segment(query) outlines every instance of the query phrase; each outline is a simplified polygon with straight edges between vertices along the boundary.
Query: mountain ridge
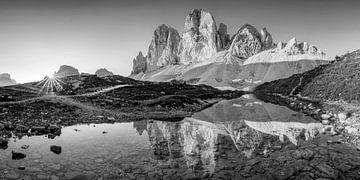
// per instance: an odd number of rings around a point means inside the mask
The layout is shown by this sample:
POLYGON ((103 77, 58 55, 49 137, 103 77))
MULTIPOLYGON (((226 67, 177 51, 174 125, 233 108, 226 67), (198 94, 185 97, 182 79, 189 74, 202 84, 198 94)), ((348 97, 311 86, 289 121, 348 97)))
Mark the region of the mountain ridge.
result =
MULTIPOLYGON (((177 53, 167 53, 168 56, 177 56, 177 61, 172 63, 160 65, 155 68, 147 67, 149 63, 148 57, 144 57, 141 52, 134 60, 133 71, 129 77, 140 80, 155 81, 171 81, 172 79, 181 80, 195 84, 206 84, 215 87, 228 87, 238 89, 246 88, 250 89, 260 82, 266 82, 282 78, 285 78, 297 73, 301 73, 314 68, 321 64, 326 64, 331 58, 327 57, 320 49, 306 42, 298 43, 295 37, 286 43, 275 43, 266 28, 262 28, 260 31, 250 24, 244 24, 231 38, 227 31, 227 26, 221 22, 218 29, 215 19, 210 12, 202 9, 193 9, 186 17, 184 30, 179 41, 177 53), (234 85, 233 80, 239 80, 244 81, 246 85, 234 85), (264 76, 260 79, 258 74, 268 74, 269 79, 264 76), (227 74, 221 78, 215 77, 222 74, 227 74), (245 71, 250 74, 245 75, 239 71, 245 71), (277 68, 281 69, 279 74, 277 68)), ((153 49, 149 48, 149 54, 153 49)), ((153 59, 153 63, 158 61, 153 59)), ((151 44, 153 44, 154 37, 151 44)))

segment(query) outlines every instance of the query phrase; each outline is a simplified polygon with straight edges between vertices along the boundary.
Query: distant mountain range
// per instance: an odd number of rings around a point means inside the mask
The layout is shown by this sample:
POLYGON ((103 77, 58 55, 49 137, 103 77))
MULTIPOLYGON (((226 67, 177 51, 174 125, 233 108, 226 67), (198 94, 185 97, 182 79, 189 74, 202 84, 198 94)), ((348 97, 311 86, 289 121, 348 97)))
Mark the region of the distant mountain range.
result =
POLYGON ((227 26, 221 22, 218 28, 215 21, 211 13, 201 9, 194 9, 187 15, 183 32, 181 35, 173 28, 164 24, 155 29, 147 54, 144 56, 141 51, 133 61, 133 69, 130 77, 138 80, 161 81, 169 81, 173 79, 182 80, 194 84, 205 84, 221 88, 249 89, 261 83, 288 77, 297 73, 301 73, 314 68, 319 65, 328 63, 331 59, 315 46, 305 42, 300 43, 294 38, 285 43, 280 42, 275 44, 270 33, 264 28, 259 31, 251 25, 247 24, 243 25, 234 35, 230 36, 227 32, 227 26))

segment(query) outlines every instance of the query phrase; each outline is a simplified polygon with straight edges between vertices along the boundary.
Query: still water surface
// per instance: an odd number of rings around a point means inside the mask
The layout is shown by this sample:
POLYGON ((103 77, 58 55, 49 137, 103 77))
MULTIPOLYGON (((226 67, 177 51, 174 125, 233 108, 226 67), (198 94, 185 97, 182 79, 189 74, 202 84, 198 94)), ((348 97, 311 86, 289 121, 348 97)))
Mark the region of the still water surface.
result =
POLYGON ((62 128, 62 134, 54 139, 50 139, 45 136, 36 136, 10 139, 9 146, 6 150, 0 150, 0 179, 5 176, 24 177, 35 179, 57 178, 64 179, 78 178, 87 179, 143 179, 164 178, 173 179, 190 178, 230 177, 225 173, 237 172, 244 177, 251 176, 251 171, 247 172, 244 170, 251 161, 259 157, 267 158, 272 151, 286 151, 298 145, 299 141, 306 141, 311 139, 323 128, 321 124, 309 117, 285 107, 263 102, 247 96, 232 100, 225 100, 209 108, 195 114, 191 117, 178 122, 165 122, 153 120, 147 120, 135 122, 108 124, 91 124, 70 126, 62 128), (27 157, 21 160, 11 160, 11 151, 23 152, 27 157), (62 146, 62 154, 56 154, 50 151, 50 145, 62 146), (25 145, 29 145, 29 149, 21 149, 25 145), (22 165, 26 170, 18 170, 22 165))

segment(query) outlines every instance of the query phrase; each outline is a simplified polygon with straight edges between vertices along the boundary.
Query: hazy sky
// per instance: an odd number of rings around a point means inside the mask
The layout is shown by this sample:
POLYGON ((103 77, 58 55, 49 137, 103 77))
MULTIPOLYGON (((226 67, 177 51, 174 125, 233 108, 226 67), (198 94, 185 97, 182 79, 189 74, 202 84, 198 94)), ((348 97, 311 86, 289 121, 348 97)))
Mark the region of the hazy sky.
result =
POLYGON ((185 18, 190 10, 196 8, 201 8, 211 11, 218 25, 221 21, 228 26, 231 35, 245 23, 249 23, 258 28, 266 27, 273 37, 274 41, 286 41, 295 36, 300 41, 306 41, 315 45, 331 56, 360 48, 360 0, 221 0, 179 0, 175 1, 167 0, 158 1, 144 0, 0 0, 0 73, 8 71, 17 82, 27 82, 41 79, 46 75, 55 71, 63 64, 71 65, 77 68, 82 72, 94 73, 96 69, 104 67, 117 74, 128 76, 132 67, 132 60, 140 50, 146 54, 154 29, 159 25, 163 23, 170 25, 182 32, 185 18))

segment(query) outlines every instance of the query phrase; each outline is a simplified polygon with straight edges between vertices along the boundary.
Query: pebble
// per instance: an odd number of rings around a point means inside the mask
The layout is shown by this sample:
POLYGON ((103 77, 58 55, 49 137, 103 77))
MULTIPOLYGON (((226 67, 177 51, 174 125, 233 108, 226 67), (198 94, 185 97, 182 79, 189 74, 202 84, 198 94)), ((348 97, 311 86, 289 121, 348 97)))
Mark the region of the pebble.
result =
POLYGON ((322 124, 325 125, 327 125, 331 122, 328 120, 322 120, 322 124))
POLYGON ((23 149, 27 149, 31 146, 28 145, 24 145, 20 147, 23 149))
POLYGON ((337 179, 338 175, 338 172, 328 165, 326 164, 321 164, 317 166, 316 165, 316 169, 321 172, 323 176, 335 179, 337 179))
POLYGON ((17 179, 21 176, 15 172, 9 172, 5 177, 5 178, 11 180, 13 179, 17 179))
POLYGON ((60 154, 62 152, 62 148, 60 146, 52 145, 50 148, 51 151, 56 154, 60 154))
POLYGON ((322 114, 321 117, 323 120, 328 120, 331 116, 327 114, 322 114))
POLYGON ((99 158, 94 161, 97 163, 103 163, 105 161, 101 158, 99 158))
POLYGON ((59 177, 58 177, 54 175, 52 175, 51 178, 51 180, 59 180, 59 177))

